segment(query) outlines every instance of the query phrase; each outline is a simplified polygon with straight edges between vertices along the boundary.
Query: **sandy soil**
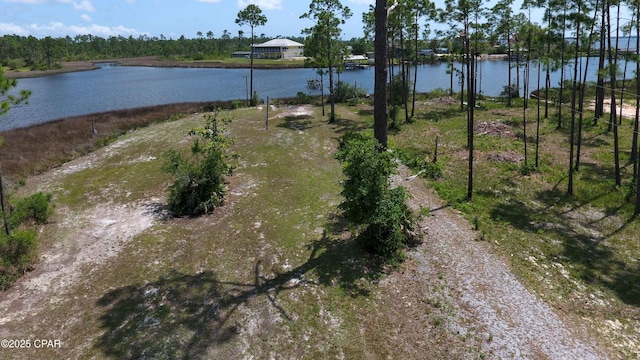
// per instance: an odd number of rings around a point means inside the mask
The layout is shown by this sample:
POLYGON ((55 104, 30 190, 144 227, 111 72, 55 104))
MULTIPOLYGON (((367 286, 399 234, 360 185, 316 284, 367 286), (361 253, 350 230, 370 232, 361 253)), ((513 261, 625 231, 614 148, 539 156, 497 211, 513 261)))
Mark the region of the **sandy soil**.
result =
MULTIPOLYGON (((636 115, 636 110, 635 106, 628 104, 624 103, 622 109, 622 116, 630 119, 634 119, 636 115)), ((611 99, 607 98, 604 101, 604 113, 610 113, 611 99)), ((591 101, 588 105, 587 108, 591 110, 595 110, 595 101, 591 101)), ((617 113, 620 114, 620 106, 618 103, 617 109, 617 113)))
MULTIPOLYGON (((413 271, 392 274, 391 280, 409 284, 419 282, 427 289, 436 272, 446 283, 447 301, 455 307, 455 316, 448 323, 453 332, 480 334, 488 340, 482 343, 482 350, 492 359, 606 359, 607 353, 586 336, 586 331, 558 315, 540 299, 525 288, 513 275, 506 261, 493 253, 488 243, 476 241, 477 234, 473 232, 471 224, 450 208, 444 206, 442 200, 419 180, 410 180, 408 170, 403 167, 400 175, 394 177, 394 183, 407 187, 411 195, 410 205, 417 210, 422 206, 431 209, 431 216, 425 217, 418 226, 426 232, 424 244, 410 252, 408 264, 413 271)), ((18 282, 16 286, 0 295, 0 333, 3 324, 16 323, 65 298, 72 285, 81 281, 83 271, 98 271, 107 259, 117 256, 126 243, 153 225, 159 219, 158 208, 159 199, 150 198, 123 205, 101 203, 77 212, 59 208, 66 219, 57 225, 69 235, 42 254, 42 261, 36 269, 18 282)), ((71 162, 44 176, 44 187, 55 185, 59 179, 69 173, 97 165, 104 157, 116 155, 124 141, 119 141, 99 151, 71 162)), ((303 106, 292 106, 287 109, 288 116, 305 116, 310 109, 303 106)))
POLYGON ((584 335, 584 330, 560 317, 540 299, 529 291, 515 278, 505 260, 492 253, 489 244, 477 240, 478 234, 472 230, 472 225, 453 210, 445 205, 439 197, 419 180, 413 180, 406 168, 402 167, 400 175, 394 176, 394 183, 406 187, 411 195, 410 206, 416 210, 422 207, 432 209, 431 216, 425 217, 419 225, 427 234, 423 245, 410 253, 410 258, 416 264, 415 269, 425 279, 429 278, 428 274, 438 272, 445 278, 450 296, 447 300, 452 303, 461 319, 453 324, 463 323, 470 324, 464 331, 475 329, 475 333, 488 339, 482 345, 484 352, 492 359, 608 359, 606 352, 584 335))
MULTIPOLYGON (((123 246, 137 235, 153 225, 163 215, 158 212, 160 198, 151 198, 123 205, 105 203, 98 203, 81 211, 72 211, 66 208, 56 208, 57 218, 64 219, 56 225, 65 237, 62 241, 57 241, 41 255, 35 270, 27 274, 9 290, 0 294, 0 326, 8 322, 14 322, 39 312, 48 305, 57 303, 64 298, 71 286, 80 281, 88 269, 96 270, 110 258, 117 256, 123 246)), ((117 155, 118 149, 131 140, 119 141, 84 157, 77 159, 38 177, 39 191, 51 192, 64 176, 89 168, 97 166, 104 158, 117 155)), ((150 159, 138 159, 135 161, 147 161, 150 159)))

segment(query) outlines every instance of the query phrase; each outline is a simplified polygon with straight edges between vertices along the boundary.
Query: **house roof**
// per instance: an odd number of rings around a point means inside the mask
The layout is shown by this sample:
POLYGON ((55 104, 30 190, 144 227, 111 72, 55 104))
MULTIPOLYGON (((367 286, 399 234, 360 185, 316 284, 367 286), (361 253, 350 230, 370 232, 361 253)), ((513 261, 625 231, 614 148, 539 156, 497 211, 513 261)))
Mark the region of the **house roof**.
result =
POLYGON ((300 46, 304 46, 304 45, 294 41, 287 39, 274 39, 261 44, 255 44, 254 47, 287 47, 300 46))

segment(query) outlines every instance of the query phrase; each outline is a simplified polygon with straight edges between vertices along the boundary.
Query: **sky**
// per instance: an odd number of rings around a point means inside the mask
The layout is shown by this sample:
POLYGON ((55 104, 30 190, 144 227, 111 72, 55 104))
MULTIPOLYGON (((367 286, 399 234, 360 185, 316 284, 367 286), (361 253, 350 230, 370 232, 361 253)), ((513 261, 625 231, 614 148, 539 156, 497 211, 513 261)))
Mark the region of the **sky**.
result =
MULTIPOLYGON (((250 4, 259 5, 267 19, 267 24, 256 28, 256 35, 264 34, 268 37, 301 36, 301 29, 313 26, 312 20, 299 18, 309 7, 310 0, 0 0, 0 36, 13 34, 41 38, 48 36, 60 37, 90 34, 106 38, 112 36, 134 36, 164 37, 176 39, 183 35, 187 38, 196 38, 199 31, 205 36, 210 30, 217 39, 227 30, 233 36, 237 36, 240 29, 248 36, 251 29, 247 26, 241 27, 235 23, 238 12, 250 4)), ((374 0, 342 0, 342 4, 350 8, 353 15, 342 28, 344 40, 363 36, 362 13, 367 12, 374 0)), ((442 6, 444 0, 435 0, 436 6, 442 6)))

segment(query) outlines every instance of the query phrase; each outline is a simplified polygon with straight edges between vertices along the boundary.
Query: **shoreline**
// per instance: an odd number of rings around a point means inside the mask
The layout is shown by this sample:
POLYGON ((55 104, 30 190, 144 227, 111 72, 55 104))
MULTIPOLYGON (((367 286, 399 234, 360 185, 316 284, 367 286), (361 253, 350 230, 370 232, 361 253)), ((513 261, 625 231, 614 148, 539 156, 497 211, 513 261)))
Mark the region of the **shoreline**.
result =
MULTIPOLYGON (((234 69, 250 69, 250 63, 228 63, 221 60, 215 60, 197 61, 159 60, 157 56, 144 56, 144 57, 109 59, 104 59, 85 61, 62 62, 62 68, 46 70, 20 71, 5 71, 4 76, 10 79, 19 79, 43 77, 47 76, 74 72, 96 70, 100 68, 97 64, 106 63, 115 63, 121 66, 162 67, 169 68, 211 68, 234 69)), ((305 64, 298 61, 294 62, 286 59, 279 59, 280 63, 260 64, 254 64, 254 69, 282 69, 305 68, 305 64)), ((504 54, 482 54, 477 60, 499 61, 504 60, 504 54)))
MULTIPOLYGON (((113 59, 105 59, 85 61, 62 62, 62 68, 46 70, 20 71, 7 71, 3 74, 6 78, 15 79, 34 78, 66 73, 74 72, 95 70, 101 68, 96 64, 107 63, 115 63, 121 66, 133 66, 179 68, 218 68, 237 69, 250 68, 250 64, 234 63, 227 63, 218 60, 202 61, 159 60, 157 56, 146 56, 144 57, 113 59)), ((281 64, 254 64, 254 69, 278 69, 305 68, 304 64, 297 62, 291 62, 287 63, 285 59, 281 64)))

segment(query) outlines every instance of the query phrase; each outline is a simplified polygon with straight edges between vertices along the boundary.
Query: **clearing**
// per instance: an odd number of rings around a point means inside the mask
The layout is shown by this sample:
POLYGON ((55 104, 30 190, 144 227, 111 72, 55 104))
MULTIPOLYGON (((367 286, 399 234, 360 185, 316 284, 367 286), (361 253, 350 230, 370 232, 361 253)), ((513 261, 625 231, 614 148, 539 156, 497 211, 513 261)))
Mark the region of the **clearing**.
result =
POLYGON ((616 353, 583 322, 549 307, 540 297, 526 288, 511 271, 509 259, 494 252, 490 242, 478 241, 479 232, 455 210, 446 206, 421 178, 411 179, 405 167, 393 182, 409 188, 413 209, 431 209, 419 224, 425 235, 424 243, 409 252, 408 260, 393 271, 378 267, 375 259, 358 249, 338 214, 341 168, 332 157, 339 137, 346 131, 365 128, 352 108, 341 108, 341 120, 328 125, 315 106, 273 107, 268 131, 264 129, 264 108, 237 109, 229 131, 237 140, 234 150, 239 156, 224 206, 210 215, 193 219, 168 217, 163 208, 170 179, 160 172, 164 148, 189 146, 188 130, 203 123, 201 114, 131 132, 104 148, 29 180, 21 192, 45 191, 53 193, 57 208, 52 222, 42 227, 41 262, 11 289, 0 294, 0 339, 61 340, 61 348, 0 349, 3 359, 57 358, 303 358, 560 359, 605 359, 616 353))

